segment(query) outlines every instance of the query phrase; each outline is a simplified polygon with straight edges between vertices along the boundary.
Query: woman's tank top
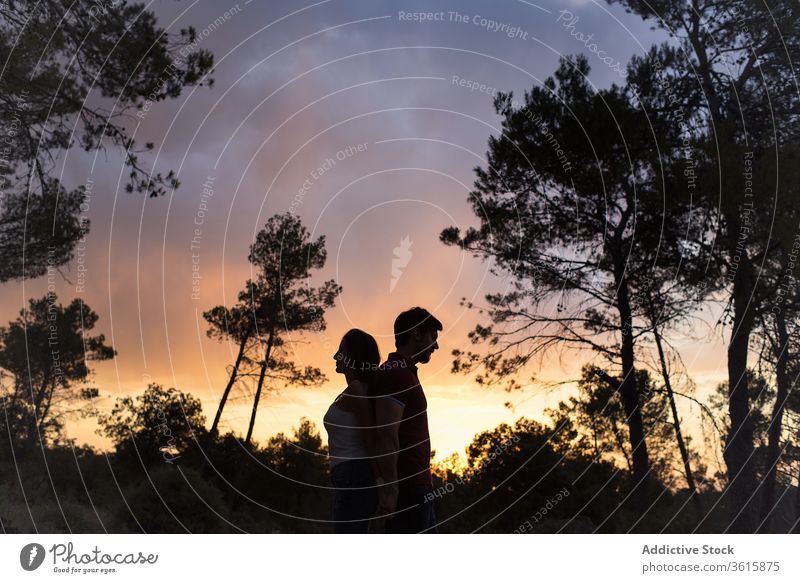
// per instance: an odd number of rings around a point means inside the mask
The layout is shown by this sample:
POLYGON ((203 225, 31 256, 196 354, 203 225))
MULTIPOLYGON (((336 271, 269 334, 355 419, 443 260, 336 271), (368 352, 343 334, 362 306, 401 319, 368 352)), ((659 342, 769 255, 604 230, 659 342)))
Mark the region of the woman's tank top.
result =
POLYGON ((329 454, 331 467, 343 462, 355 459, 365 459, 369 457, 366 444, 355 413, 342 409, 338 404, 339 396, 331 405, 324 417, 323 423, 328 435, 329 454))

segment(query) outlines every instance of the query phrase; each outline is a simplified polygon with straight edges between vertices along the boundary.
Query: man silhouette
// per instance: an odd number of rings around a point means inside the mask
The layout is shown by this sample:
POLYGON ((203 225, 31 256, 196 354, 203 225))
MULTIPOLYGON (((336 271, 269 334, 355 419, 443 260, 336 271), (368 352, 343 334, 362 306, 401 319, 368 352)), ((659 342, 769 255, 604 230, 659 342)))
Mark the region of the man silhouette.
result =
POLYGON ((438 348, 437 337, 443 327, 440 321, 423 308, 415 307, 398 315, 394 323, 396 352, 390 353, 375 375, 372 389, 375 396, 376 447, 379 493, 377 517, 389 517, 386 523, 386 532, 393 533, 436 532, 436 522, 432 500, 432 485, 430 465, 431 448, 427 417, 427 401, 417 374, 417 363, 428 363, 432 354, 438 348))

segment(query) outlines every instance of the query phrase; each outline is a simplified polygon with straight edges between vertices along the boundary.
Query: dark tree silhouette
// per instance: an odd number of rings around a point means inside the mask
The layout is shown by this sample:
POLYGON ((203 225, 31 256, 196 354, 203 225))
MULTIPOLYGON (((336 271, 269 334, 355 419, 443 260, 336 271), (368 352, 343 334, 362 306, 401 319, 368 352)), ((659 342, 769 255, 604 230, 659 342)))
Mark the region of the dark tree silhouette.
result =
POLYGON ((218 428, 222 413, 227 402, 231 391, 239 376, 241 366, 255 336, 256 331, 250 309, 247 304, 249 294, 245 291, 240 293, 237 305, 230 309, 224 306, 217 306, 208 311, 204 312, 204 317, 209 325, 207 332, 208 337, 221 341, 232 340, 238 348, 236 357, 230 371, 230 376, 222 395, 209 434, 210 439, 218 435, 218 428))
MULTIPOLYGON (((480 382, 512 379, 531 359, 551 348, 588 348, 601 354, 619 373, 619 389, 627 421, 633 471, 637 485, 646 486, 650 465, 636 380, 636 343, 649 329, 636 298, 654 285, 649 276, 660 255, 675 256, 685 215, 678 205, 667 214, 663 206, 664 166, 671 167, 679 130, 666 115, 642 109, 632 88, 616 87, 595 92, 586 79, 589 69, 584 56, 563 61, 554 78, 525 94, 524 101, 517 105, 511 94, 500 94, 495 101, 496 111, 503 116, 503 136, 489 138, 488 167, 475 169, 478 177, 470 201, 482 224, 461 234, 454 228, 443 231, 441 239, 494 262, 495 270, 511 276, 513 291, 487 296, 490 326, 479 325, 470 336, 474 343, 488 341, 487 353, 457 352, 453 370, 469 371, 481 368, 480 382), (640 232, 654 233, 664 241, 664 247, 654 247, 640 232)), ((643 505, 643 494, 634 498, 643 505)), ((508 386, 518 386, 514 378, 508 386)))
MULTIPOLYGON (((789 419, 792 423, 787 423, 787 430, 792 432, 796 439, 800 442, 800 392, 795 390, 790 393, 787 404, 787 411, 789 419)), ((792 526, 789 532, 796 533, 800 533, 800 487, 795 488, 794 510, 794 514, 790 519, 792 526)), ((794 471, 794 475, 789 474, 785 479, 790 485, 794 479, 800 485, 800 463, 797 467, 794 471)), ((800 367, 796 360, 791 369, 791 375, 793 379, 800 378, 800 367)), ((800 444, 795 443, 793 454, 794 459, 800 459, 800 444)), ((771 515, 772 520, 774 523, 775 509, 768 509, 771 515)))
POLYGON ((290 213, 270 217, 251 247, 248 259, 259 271, 256 281, 248 283, 249 299, 256 330, 263 345, 263 355, 260 360, 258 378, 252 411, 245 444, 250 444, 261 394, 266 379, 283 384, 310 386, 320 384, 326 380, 320 369, 309 366, 299 368, 292 360, 288 345, 292 333, 310 330, 323 331, 326 327, 324 311, 333 306, 336 298, 341 292, 341 287, 332 279, 315 288, 307 283, 313 271, 323 268, 327 257, 324 235, 313 241, 298 217, 290 213))
MULTIPOLYGON (((751 368, 748 372, 748 385, 750 386, 752 406, 750 413, 754 436, 754 442, 759 447, 765 446, 768 438, 768 430, 770 423, 770 404, 774 401, 775 389, 766 378, 755 369, 751 368)), ((714 393, 709 398, 709 406, 716 411, 724 432, 728 433, 731 426, 731 420, 726 414, 728 390, 727 381, 716 386, 714 393)))
POLYGON ((71 260, 73 247, 90 225, 79 220, 78 209, 86 194, 82 186, 70 191, 59 182, 58 156, 76 144, 87 151, 112 145, 125 152, 131 176, 126 188, 156 196, 179 184, 174 173, 152 173, 142 166, 138 156, 153 145, 138 148, 130 136, 136 112, 161 100, 177 97, 185 86, 205 83, 213 62, 210 52, 192 47, 197 35, 191 27, 172 35, 159 28, 155 16, 142 5, 119 1, 78 0, 66 3, 55 0, 18 0, 0 3, 0 115, 5 124, 0 171, 0 254, 0 281, 43 275, 48 266, 60 266, 71 260))
POLYGON ((662 86, 673 87, 673 108, 686 108, 686 121, 695 141, 706 143, 694 153, 699 182, 696 193, 700 212, 706 212, 712 232, 721 236, 708 265, 722 267, 719 278, 708 272, 705 280, 709 289, 725 290, 729 298, 728 314, 731 331, 728 355, 730 433, 725 453, 733 511, 731 532, 754 532, 757 522, 756 472, 754 466, 753 430, 749 416, 748 362, 750 341, 758 315, 776 291, 759 285, 763 269, 778 246, 772 236, 787 230, 778 223, 797 225, 797 202, 784 191, 791 181, 774 173, 775 167, 786 168, 785 150, 797 143, 799 126, 796 113, 800 106, 793 65, 800 57, 800 8, 795 0, 779 0, 766 4, 742 0, 720 3, 707 0, 608 0, 620 4, 670 33, 676 43, 659 47, 658 54, 676 57, 662 62, 659 72, 662 86), (756 202, 742 179, 742 169, 752 163, 754 184, 760 194, 756 202))
POLYGON ((40 299, 30 300, 27 308, 20 311, 20 316, 6 327, 0 328, 0 367, 13 377, 11 387, 4 387, 5 408, 8 415, 3 417, 3 424, 8 419, 9 428, 18 442, 39 443, 43 446, 60 434, 65 414, 81 411, 88 400, 97 396, 98 390, 84 385, 92 372, 88 362, 113 358, 115 351, 106 344, 104 335, 88 336, 98 320, 98 315, 79 299, 75 299, 68 306, 58 305, 56 294, 50 294, 40 299))
MULTIPOLYGON (((756 322, 756 339, 759 346, 759 360, 775 384, 775 398, 769 418, 767 452, 765 463, 765 474, 759 486, 761 496, 759 522, 759 530, 770 532, 772 519, 775 508, 778 477, 782 465, 790 467, 797 458, 798 435, 786 427, 785 417, 792 409, 792 393, 800 375, 800 345, 798 341, 800 314, 800 288, 799 284, 800 267, 790 260, 793 251, 795 257, 800 249, 800 234, 793 247, 781 247, 775 259, 777 263, 774 270, 777 279, 772 286, 778 290, 769 310, 762 311, 756 322)), ((790 484, 793 476, 788 475, 783 478, 783 482, 790 484)))
POLYGON ((672 422, 678 447, 683 465, 688 489, 692 494, 696 493, 697 488, 691 466, 690 455, 681 428, 681 422, 675 398, 675 392, 672 382, 672 376, 669 371, 669 365, 667 356, 661 331, 654 319, 652 326, 652 332, 657 349, 659 363, 672 418, 672 422))
MULTIPOLYGON (((637 311, 641 314, 643 326, 652 338, 655 349, 653 370, 661 377, 665 396, 669 406, 675 438, 680 454, 689 493, 696 493, 698 489, 692 468, 690 452, 682 428, 677 403, 677 395, 698 403, 691 395, 693 385, 690 380, 682 387, 676 384, 676 367, 679 373, 683 368, 680 356, 670 343, 666 334, 678 328, 690 329, 696 322, 695 316, 703 298, 696 292, 696 282, 692 273, 688 279, 681 272, 683 262, 689 254, 676 247, 659 255, 658 262, 645 272, 638 283, 639 292, 636 298, 637 311)), ((648 232, 641 234, 645 239, 649 238, 653 249, 671 241, 688 244, 688 239, 675 234, 666 241, 661 239, 660 233, 648 232)), ((699 498, 695 498, 695 502, 700 512, 699 498)), ((665 212, 685 212, 679 211, 665 209, 665 212)))
POLYGON ((251 246, 248 259, 257 271, 256 280, 247 282, 235 308, 216 307, 204 314, 211 326, 210 334, 236 339, 238 351, 229 382, 223 394, 212 431, 216 432, 223 408, 237 375, 255 379, 255 395, 244 444, 250 445, 263 390, 274 390, 282 386, 313 386, 324 382, 325 378, 318 368, 310 366, 299 367, 292 359, 291 344, 294 340, 293 334, 311 330, 320 331, 325 329, 324 311, 333 305, 342 288, 331 279, 318 287, 308 285, 313 271, 324 267, 326 256, 324 235, 313 241, 297 216, 288 213, 271 217, 251 246), (243 363, 249 366, 248 372, 243 374, 240 369, 243 363))
MULTIPOLYGON (((558 407, 546 411, 556 429, 554 439, 563 444, 563 449, 571 449, 578 453, 611 463, 618 467, 632 471, 632 460, 625 409, 618 391, 620 380, 596 366, 587 365, 583 369, 582 375, 577 384, 578 394, 558 403, 558 407)), ((672 425, 668 420, 670 412, 668 394, 659 388, 648 372, 648 370, 637 370, 637 383, 642 400, 643 423, 647 434, 653 472, 663 484, 675 489, 681 460, 676 457, 673 444, 672 425)), ((691 455, 687 445, 687 455, 691 455)), ((692 457, 698 457, 691 451, 692 457)))
MULTIPOLYGON (((511 425, 504 424, 476 435, 466 449, 466 471, 455 472, 444 467, 435 468, 435 490, 444 494, 436 503, 440 532, 510 533, 515 531, 528 520, 539 532, 594 532, 619 503, 624 486, 624 473, 616 472, 613 464, 594 458, 591 453, 574 449, 557 439, 554 428, 524 418, 511 425), (537 521, 533 518, 558 492, 563 492, 555 505, 549 504, 546 521, 537 521)), ((599 530, 613 532, 621 523, 608 521, 599 530)))
POLYGON ((174 463, 186 451, 200 440, 205 432, 205 419, 200 401, 190 394, 179 391, 174 388, 165 389, 157 384, 153 383, 148 385, 143 394, 136 397, 127 396, 117 400, 110 413, 98 415, 98 422, 101 429, 97 431, 109 438, 114 445, 118 454, 127 455, 132 463, 138 457, 146 466, 160 459, 168 463, 174 463))

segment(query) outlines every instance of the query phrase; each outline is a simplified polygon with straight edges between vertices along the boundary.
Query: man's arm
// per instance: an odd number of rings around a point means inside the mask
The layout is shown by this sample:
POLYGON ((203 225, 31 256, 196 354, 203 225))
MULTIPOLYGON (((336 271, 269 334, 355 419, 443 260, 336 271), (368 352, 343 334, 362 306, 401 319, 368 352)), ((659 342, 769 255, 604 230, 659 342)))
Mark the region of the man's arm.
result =
POLYGON ((396 509, 398 492, 397 473, 397 467, 399 448, 399 426, 405 406, 398 400, 392 397, 377 398, 375 406, 376 418, 376 463, 378 470, 378 476, 383 479, 384 484, 379 488, 379 501, 378 516, 391 515, 396 509))

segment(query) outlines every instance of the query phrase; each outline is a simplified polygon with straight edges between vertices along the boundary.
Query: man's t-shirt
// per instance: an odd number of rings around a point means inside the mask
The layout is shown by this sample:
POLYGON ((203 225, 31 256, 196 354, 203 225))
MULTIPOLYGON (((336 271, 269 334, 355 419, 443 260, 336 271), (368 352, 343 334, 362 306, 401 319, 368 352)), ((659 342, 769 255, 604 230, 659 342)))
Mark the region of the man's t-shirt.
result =
POLYGON ((376 373, 371 387, 375 395, 393 399, 405 406, 399 426, 398 479, 401 489, 404 485, 418 484, 431 485, 430 459, 431 449, 427 415, 427 401, 417 375, 417 367, 402 354, 394 352, 388 355, 387 360, 376 373))

